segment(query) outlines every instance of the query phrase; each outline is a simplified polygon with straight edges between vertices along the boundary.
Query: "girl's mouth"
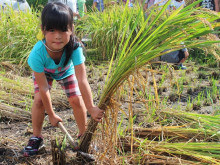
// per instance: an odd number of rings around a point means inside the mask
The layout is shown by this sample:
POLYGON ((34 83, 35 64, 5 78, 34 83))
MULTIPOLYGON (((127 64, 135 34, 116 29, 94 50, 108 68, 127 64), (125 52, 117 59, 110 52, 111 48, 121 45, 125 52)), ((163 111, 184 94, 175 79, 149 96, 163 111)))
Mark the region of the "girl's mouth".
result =
POLYGON ((63 42, 53 42, 56 44, 61 44, 63 42))

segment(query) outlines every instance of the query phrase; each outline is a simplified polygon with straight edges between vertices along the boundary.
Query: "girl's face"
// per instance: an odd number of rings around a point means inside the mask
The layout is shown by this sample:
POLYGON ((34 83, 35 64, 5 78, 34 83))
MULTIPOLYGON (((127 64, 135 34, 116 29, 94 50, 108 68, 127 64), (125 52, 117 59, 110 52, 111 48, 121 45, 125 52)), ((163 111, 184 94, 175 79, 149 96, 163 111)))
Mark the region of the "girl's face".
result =
POLYGON ((69 42, 70 38, 70 36, 72 33, 71 27, 70 29, 69 27, 67 31, 63 31, 54 29, 50 29, 49 31, 43 30, 43 33, 45 37, 46 43, 46 44, 50 49, 54 50, 58 50, 63 49, 65 45, 69 42))

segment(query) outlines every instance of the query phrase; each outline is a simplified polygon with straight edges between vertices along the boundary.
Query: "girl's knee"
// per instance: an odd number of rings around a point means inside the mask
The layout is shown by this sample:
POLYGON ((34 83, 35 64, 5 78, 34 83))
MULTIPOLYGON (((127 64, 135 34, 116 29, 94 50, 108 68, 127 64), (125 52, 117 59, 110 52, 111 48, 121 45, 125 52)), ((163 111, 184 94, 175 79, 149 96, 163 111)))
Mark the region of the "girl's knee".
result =
POLYGON ((75 97, 70 97, 69 100, 70 104, 78 107, 81 107, 83 104, 82 96, 73 96, 75 97))
POLYGON ((41 97, 40 97, 37 95, 35 95, 34 100, 34 104, 39 107, 42 107, 43 105, 43 103, 41 97))

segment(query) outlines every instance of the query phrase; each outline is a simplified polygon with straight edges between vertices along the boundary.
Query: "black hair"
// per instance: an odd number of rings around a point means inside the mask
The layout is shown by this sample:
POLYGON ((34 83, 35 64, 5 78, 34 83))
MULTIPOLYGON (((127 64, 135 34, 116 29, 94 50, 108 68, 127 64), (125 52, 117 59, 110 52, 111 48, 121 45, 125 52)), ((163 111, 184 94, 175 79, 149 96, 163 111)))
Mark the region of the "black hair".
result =
MULTIPOLYGON (((58 2, 53 2, 55 3, 48 3, 44 8, 42 12, 41 17, 42 29, 48 31, 52 29, 60 30, 63 31, 67 31, 69 27, 70 28, 71 28, 73 33, 73 13, 71 9, 66 5, 62 3, 58 2)), ((74 50, 79 47, 79 43, 77 42, 75 37, 72 32, 70 39, 70 40, 65 47, 66 53, 66 58, 64 64, 64 66, 66 66, 70 58, 73 51, 74 50)))

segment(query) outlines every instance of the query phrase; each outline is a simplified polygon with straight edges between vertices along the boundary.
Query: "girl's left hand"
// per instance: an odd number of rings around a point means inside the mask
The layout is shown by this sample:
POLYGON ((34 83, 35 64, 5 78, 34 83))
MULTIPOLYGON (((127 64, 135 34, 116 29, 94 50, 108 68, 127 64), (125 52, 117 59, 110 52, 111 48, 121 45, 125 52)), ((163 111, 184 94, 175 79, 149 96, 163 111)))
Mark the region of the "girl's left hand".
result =
POLYGON ((96 107, 93 107, 89 109, 88 110, 91 115, 91 116, 95 121, 100 122, 101 122, 104 115, 104 110, 102 110, 95 106, 96 107))

